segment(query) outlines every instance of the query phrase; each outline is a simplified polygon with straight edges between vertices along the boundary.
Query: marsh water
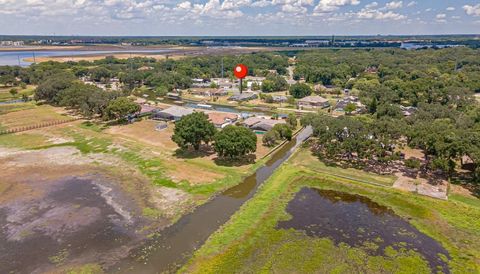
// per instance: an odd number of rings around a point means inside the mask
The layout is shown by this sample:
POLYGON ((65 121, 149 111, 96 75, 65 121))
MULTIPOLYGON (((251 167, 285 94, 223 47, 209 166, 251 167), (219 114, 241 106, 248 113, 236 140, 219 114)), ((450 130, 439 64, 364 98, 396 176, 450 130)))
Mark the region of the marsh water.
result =
POLYGON ((449 273, 448 264, 440 257, 450 258, 449 254, 438 242, 419 231, 407 221, 396 215, 393 211, 386 207, 378 204, 365 197, 331 190, 322 190, 306 187, 301 189, 287 206, 286 211, 292 216, 291 220, 279 222, 277 229, 294 229, 304 231, 308 236, 317 237, 328 237, 336 244, 343 243, 359 247, 367 242, 374 243, 379 247, 375 250, 369 249, 372 255, 382 255, 385 248, 390 246, 396 249, 403 248, 414 250, 422 255, 429 264, 433 273, 440 269, 444 273, 449 273))
MULTIPOLYGON (((17 199, 2 205, 0 209, 0 273, 41 273, 50 269, 56 265, 61 265, 67 260, 75 260, 81 262, 82 259, 101 258, 107 260, 112 254, 116 254, 138 238, 135 233, 134 218, 117 204, 110 202, 111 189, 90 179, 81 179, 73 177, 55 181, 45 188, 45 195, 17 199)), ((125 201, 127 197, 119 198, 125 201)))
POLYGON ((130 258, 125 259, 120 263, 111 269, 110 272, 131 273, 154 273, 173 272, 181 266, 193 253, 198 248, 206 241, 208 237, 229 219, 240 207, 244 203, 253 196, 256 190, 264 181, 268 179, 279 166, 290 157, 295 150, 312 134, 312 129, 309 127, 304 129, 290 142, 274 153, 267 163, 256 171, 253 175, 246 177, 242 183, 226 191, 215 197, 210 201, 194 210, 192 213, 184 216, 175 224, 161 231, 161 235, 152 240, 140 249, 135 252, 130 258))

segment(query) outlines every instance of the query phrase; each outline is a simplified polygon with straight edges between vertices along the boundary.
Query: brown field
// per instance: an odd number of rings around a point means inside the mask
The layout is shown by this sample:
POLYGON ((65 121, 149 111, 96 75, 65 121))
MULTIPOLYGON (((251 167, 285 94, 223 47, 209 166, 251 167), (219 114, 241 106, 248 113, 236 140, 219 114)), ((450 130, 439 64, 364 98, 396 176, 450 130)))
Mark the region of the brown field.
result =
POLYGON ((73 50, 82 49, 82 46, 26 46, 22 47, 0 47, 0 51, 22 51, 49 50, 73 50))
MULTIPOLYGON (((102 60, 108 56, 112 56, 118 59, 122 59, 135 58, 139 57, 142 58, 144 57, 153 58, 157 60, 162 60, 166 59, 166 55, 150 54, 141 54, 137 53, 133 54, 119 53, 115 53, 111 54, 96 55, 92 56, 88 55, 77 56, 55 57, 37 57, 35 62, 46 62, 50 61, 63 62, 68 62, 89 61, 89 62, 98 60, 102 60)), ((177 54, 167 57, 170 59, 179 59, 184 57, 183 55, 177 54)), ((33 62, 33 58, 25 58, 24 61, 29 62, 33 62)))
POLYGON ((122 136, 127 137, 136 141, 155 146, 160 147, 166 151, 172 153, 176 150, 177 146, 171 139, 173 132, 174 124, 169 122, 168 128, 161 131, 156 131, 155 128, 156 122, 152 120, 143 120, 138 122, 128 125, 115 126, 108 129, 106 132, 113 135, 122 136))
POLYGON ((63 109, 59 108, 55 108, 47 105, 42 105, 40 106, 36 106, 30 109, 23 110, 10 112, 1 116, 0 122, 1 126, 5 128, 10 129, 29 126, 61 120, 66 120, 72 118, 65 115, 63 109))
MULTIPOLYGON (((86 61, 91 61, 103 59, 108 56, 113 56, 120 59, 127 59, 133 57, 145 57, 154 58, 158 60, 164 60, 167 55, 169 59, 178 59, 187 57, 209 55, 226 55, 269 51, 286 50, 282 48, 263 48, 259 47, 239 48, 219 48, 197 47, 180 47, 176 46, 166 47, 130 47, 122 48, 111 46, 106 48, 96 47, 91 47, 87 49, 83 48, 80 50, 117 50, 121 49, 126 51, 131 50, 160 49, 164 48, 173 50, 171 52, 159 54, 151 53, 112 53, 93 55, 71 56, 40 57, 35 58, 37 62, 55 61, 62 62, 75 61, 75 62, 83 60, 86 61)), ((33 58, 27 58, 23 61, 33 62, 33 58)))

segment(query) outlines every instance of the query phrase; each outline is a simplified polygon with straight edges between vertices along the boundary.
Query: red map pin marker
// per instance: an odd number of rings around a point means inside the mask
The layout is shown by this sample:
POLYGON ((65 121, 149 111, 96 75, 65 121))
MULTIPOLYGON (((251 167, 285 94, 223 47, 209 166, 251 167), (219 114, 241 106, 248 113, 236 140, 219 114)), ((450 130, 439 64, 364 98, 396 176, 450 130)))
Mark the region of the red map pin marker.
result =
POLYGON ((238 64, 234 69, 234 74, 238 79, 242 79, 246 77, 248 74, 248 70, 247 66, 246 66, 242 64, 238 64))

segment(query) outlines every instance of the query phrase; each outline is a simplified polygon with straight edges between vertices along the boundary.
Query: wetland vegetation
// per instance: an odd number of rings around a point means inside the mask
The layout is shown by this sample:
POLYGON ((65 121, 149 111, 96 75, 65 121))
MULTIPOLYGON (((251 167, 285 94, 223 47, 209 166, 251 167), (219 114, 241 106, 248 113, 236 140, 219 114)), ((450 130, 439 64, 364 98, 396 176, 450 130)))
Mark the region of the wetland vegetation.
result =
MULTIPOLYGON (((310 169, 311 163, 305 161, 309 149, 303 149, 278 170, 260 189, 256 196, 244 205, 220 230, 213 234, 203 247, 195 253, 194 257, 181 271, 192 273, 236 273, 246 271, 260 272, 265 271, 296 272, 351 272, 428 273, 442 269, 442 265, 449 266, 442 272, 463 273, 473 273, 478 271, 479 260, 478 245, 480 207, 459 200, 449 201, 442 201, 401 192, 388 187, 371 185, 310 169), (313 201, 304 207, 293 212, 291 204, 298 198, 304 203, 302 194, 305 187, 316 193, 329 193, 332 199, 324 202, 333 207, 345 207, 350 209, 335 216, 336 220, 315 206, 313 201), (384 227, 385 219, 376 224, 370 223, 363 226, 343 227, 343 234, 337 224, 363 219, 366 213, 377 218, 391 218, 409 229, 390 234, 384 227), (327 226, 302 228, 290 225, 303 214, 312 214, 316 219, 301 219, 309 224, 315 220, 326 222, 327 226), (408 242, 427 239, 434 247, 426 245, 412 247, 408 242), (437 264, 429 264, 429 256, 424 256, 425 252, 438 256, 435 260, 441 267, 437 269, 437 264), (342 197, 353 197, 353 201, 357 201, 355 205, 342 202, 342 197), (395 237, 387 239, 385 235, 374 234, 378 230, 395 237), (376 236, 362 238, 361 234, 376 236), (368 207, 375 204, 376 210, 368 207), (349 237, 348 230, 354 234, 349 237)), ((320 196, 316 195, 317 204, 320 196)))

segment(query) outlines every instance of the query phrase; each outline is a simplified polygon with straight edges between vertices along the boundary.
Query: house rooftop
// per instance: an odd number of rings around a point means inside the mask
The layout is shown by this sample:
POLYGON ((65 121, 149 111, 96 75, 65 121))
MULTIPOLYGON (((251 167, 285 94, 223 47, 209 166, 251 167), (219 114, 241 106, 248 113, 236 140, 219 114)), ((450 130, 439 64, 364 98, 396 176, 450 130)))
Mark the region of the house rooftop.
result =
POLYGON ((172 116, 175 117, 182 117, 186 115, 192 114, 194 111, 193 109, 189 108, 182 107, 178 106, 173 106, 171 107, 161 111, 161 113, 167 114, 172 116))
POLYGON ((327 99, 320 96, 308 96, 298 100, 300 101, 299 102, 317 103, 325 103, 329 101, 327 99))
POLYGON ((271 129, 277 124, 286 124, 285 120, 278 120, 268 119, 256 117, 251 117, 243 121, 243 124, 252 129, 256 130, 260 130, 267 131, 271 129))
POLYGON ((238 119, 238 115, 237 114, 229 113, 213 112, 209 112, 208 114, 207 112, 210 121, 215 125, 218 126, 220 126, 228 122, 232 122, 237 120, 238 119))

